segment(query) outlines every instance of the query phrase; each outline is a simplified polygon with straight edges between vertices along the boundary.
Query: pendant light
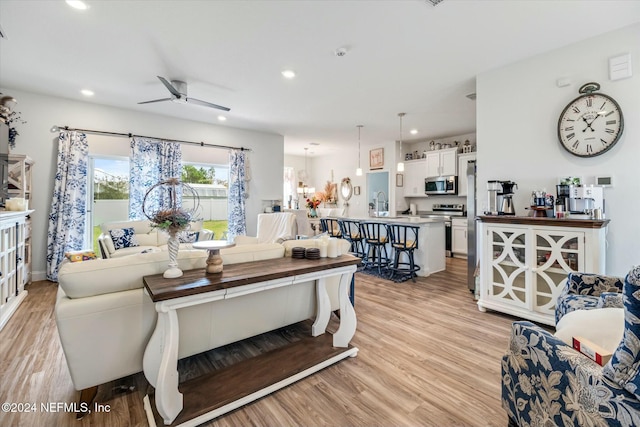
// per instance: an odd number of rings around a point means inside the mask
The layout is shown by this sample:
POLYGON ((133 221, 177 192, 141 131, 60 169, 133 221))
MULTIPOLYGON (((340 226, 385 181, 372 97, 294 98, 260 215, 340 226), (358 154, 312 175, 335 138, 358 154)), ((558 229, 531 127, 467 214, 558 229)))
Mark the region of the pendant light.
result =
POLYGON ((364 125, 357 125, 358 129, 358 167, 356 170, 356 176, 362 176, 363 172, 360 164, 361 160, 361 142, 360 138, 361 134, 361 129, 364 125))
POLYGON ((314 187, 308 187, 307 182, 308 177, 307 160, 307 155, 308 147, 305 147, 305 167, 303 177, 302 175, 303 181, 299 182, 299 186, 297 189, 297 193, 302 195, 304 199, 308 197, 312 194, 316 192, 314 187))
POLYGON ((398 115, 400 119, 400 145, 399 143, 400 151, 400 158, 397 164, 397 171, 399 172, 403 172, 404 170, 404 164, 402 160, 402 121, 403 115, 404 117, 406 113, 398 113, 398 115))

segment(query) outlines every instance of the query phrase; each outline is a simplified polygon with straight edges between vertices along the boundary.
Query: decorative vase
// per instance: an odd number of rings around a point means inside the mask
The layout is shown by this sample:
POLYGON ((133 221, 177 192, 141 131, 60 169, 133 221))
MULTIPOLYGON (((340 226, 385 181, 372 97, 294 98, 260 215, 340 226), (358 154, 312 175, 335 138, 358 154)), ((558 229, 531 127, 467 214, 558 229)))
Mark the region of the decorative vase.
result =
POLYGON ((183 274, 182 270, 178 268, 177 258, 179 247, 179 240, 176 235, 176 233, 170 233, 170 236, 168 240, 168 245, 169 261, 168 268, 163 274, 163 278, 174 278, 181 277, 183 274))
POLYGON ((315 218, 317 217, 317 213, 316 208, 309 208, 309 212, 308 216, 311 218, 315 218))

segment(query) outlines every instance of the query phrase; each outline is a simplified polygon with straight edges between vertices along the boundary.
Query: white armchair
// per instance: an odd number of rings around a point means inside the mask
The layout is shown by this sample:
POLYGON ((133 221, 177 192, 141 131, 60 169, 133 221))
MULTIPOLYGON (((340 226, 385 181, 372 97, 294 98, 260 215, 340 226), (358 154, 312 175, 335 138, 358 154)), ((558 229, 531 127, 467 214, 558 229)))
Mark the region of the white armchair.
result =
POLYGON ((238 244, 273 243, 281 243, 286 240, 290 240, 295 239, 297 232, 296 216, 292 213, 284 212, 286 213, 271 213, 258 215, 257 230, 257 236, 236 236, 234 242, 238 244))

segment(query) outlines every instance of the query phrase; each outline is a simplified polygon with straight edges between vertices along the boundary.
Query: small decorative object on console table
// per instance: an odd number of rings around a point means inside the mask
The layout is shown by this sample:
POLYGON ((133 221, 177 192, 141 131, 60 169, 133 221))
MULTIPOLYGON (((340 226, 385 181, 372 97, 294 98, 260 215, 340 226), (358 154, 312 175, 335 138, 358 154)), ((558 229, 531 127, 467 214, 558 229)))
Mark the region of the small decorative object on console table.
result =
POLYGON ((150 188, 145 195, 142 206, 144 215, 149 219, 154 227, 162 229, 169 234, 168 246, 169 258, 169 268, 162 274, 166 278, 176 278, 182 276, 183 272, 178 268, 177 257, 179 246, 178 233, 189 228, 191 222, 196 221, 194 214, 199 206, 199 197, 196 191, 189 185, 181 182, 176 177, 161 181, 150 188), (194 205, 190 208, 183 207, 183 199, 191 199, 194 205))
POLYGON ((223 269, 223 261, 221 256, 219 250, 225 248, 234 247, 236 243, 231 243, 224 240, 206 240, 208 241, 194 242, 192 246, 195 249, 206 249, 208 253, 206 272, 212 274, 217 273, 221 273, 223 269))

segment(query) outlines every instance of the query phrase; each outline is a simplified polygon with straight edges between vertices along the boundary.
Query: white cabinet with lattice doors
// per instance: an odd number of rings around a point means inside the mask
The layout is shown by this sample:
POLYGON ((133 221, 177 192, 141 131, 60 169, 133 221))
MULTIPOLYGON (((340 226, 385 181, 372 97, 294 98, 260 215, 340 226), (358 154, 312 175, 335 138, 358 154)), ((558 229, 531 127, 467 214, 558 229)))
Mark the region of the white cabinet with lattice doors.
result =
POLYGON ((604 273, 604 246, 605 228, 547 227, 524 224, 492 224, 481 221, 479 236, 482 240, 481 265, 481 288, 478 306, 482 311, 489 309, 507 313, 538 322, 553 325, 554 321, 555 302, 566 281, 568 271, 578 271, 604 273))
POLYGON ((0 213, 0 330, 6 324, 17 308, 26 296, 27 292, 25 289, 25 221, 26 215, 31 212, 14 212, 4 211, 0 213))

